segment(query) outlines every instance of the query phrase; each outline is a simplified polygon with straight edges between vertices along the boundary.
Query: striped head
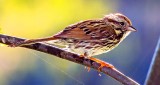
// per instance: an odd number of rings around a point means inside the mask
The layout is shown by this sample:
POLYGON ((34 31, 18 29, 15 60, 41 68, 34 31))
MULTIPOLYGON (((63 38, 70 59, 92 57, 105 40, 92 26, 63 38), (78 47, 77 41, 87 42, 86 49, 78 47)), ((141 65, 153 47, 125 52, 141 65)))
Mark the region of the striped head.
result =
POLYGON ((120 30, 124 32, 126 32, 130 31, 128 32, 135 31, 137 30, 133 27, 131 22, 129 18, 128 19, 125 15, 118 13, 114 13, 116 14, 111 14, 107 15, 103 18, 104 20, 105 21, 112 24, 110 25, 116 30, 120 30))

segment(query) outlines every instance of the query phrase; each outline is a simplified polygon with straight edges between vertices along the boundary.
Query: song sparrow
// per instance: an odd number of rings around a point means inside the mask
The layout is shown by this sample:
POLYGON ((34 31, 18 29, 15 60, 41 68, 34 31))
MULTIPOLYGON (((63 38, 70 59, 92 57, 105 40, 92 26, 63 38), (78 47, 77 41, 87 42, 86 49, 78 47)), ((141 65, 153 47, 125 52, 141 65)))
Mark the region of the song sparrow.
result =
MULTIPOLYGON (((23 42, 17 42, 17 43, 10 45, 14 47, 32 43, 46 41, 52 41, 53 44, 58 45, 56 44, 65 46, 71 51, 77 53, 84 56, 85 57, 90 57, 92 56, 101 54, 109 51, 116 47, 121 41, 125 39, 125 37, 133 31, 137 31, 136 30, 132 25, 131 21, 124 15, 119 13, 114 13, 116 14, 111 14, 107 15, 103 18, 94 20, 88 20, 84 21, 71 25, 67 27, 62 31, 57 34, 50 37, 38 39, 35 39, 27 40, 23 42)), ((102 66, 104 66, 104 63, 99 60, 92 58, 92 60, 94 60, 97 62, 101 63, 102 66)), ((105 63, 105 66, 111 67, 111 65, 106 65, 105 63)))

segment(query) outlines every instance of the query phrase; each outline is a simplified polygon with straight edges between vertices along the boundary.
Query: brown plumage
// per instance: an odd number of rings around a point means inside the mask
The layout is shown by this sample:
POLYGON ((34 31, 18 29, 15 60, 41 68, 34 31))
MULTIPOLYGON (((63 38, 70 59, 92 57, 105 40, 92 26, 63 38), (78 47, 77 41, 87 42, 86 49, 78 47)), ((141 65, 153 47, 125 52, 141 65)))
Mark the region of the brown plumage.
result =
POLYGON ((107 15, 103 18, 94 20, 88 20, 84 21, 71 25, 67 27, 62 31, 55 35, 51 37, 39 39, 36 39, 28 40, 24 42, 17 42, 16 44, 12 44, 12 46, 18 46, 22 45, 27 44, 38 42, 47 41, 48 44, 51 40, 53 44, 58 45, 56 44, 66 46, 66 48, 73 52, 77 53, 86 57, 90 57, 92 56, 101 54, 109 51, 116 47, 128 34, 133 31, 136 31, 136 29, 132 27, 131 21, 125 16, 119 13, 114 13, 116 14, 111 14, 107 15))
POLYGON ((116 14, 112 14, 108 15, 101 19, 95 20, 88 20, 84 21, 71 25, 67 27, 61 32, 53 36, 59 41, 58 44, 61 44, 61 42, 69 48, 69 50, 80 54, 85 54, 86 57, 97 55, 103 53, 112 49, 118 45, 131 31, 135 31, 135 30, 132 26, 132 30, 128 30, 128 28, 132 25, 129 19, 125 16, 121 14, 117 13, 116 14))

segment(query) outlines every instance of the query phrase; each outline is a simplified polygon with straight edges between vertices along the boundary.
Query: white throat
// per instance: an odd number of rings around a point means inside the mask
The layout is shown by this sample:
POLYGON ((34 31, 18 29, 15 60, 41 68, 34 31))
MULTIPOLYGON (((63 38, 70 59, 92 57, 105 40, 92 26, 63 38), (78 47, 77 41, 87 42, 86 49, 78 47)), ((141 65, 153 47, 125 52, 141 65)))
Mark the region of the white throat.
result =
POLYGON ((127 37, 131 32, 132 31, 127 31, 123 36, 121 41, 127 37))

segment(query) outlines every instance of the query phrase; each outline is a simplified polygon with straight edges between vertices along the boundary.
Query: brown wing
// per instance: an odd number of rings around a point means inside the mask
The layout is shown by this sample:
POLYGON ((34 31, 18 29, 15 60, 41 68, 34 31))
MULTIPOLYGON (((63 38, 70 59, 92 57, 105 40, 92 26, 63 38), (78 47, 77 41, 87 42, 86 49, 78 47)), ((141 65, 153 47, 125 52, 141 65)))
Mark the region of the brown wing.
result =
POLYGON ((86 20, 88 21, 84 21, 73 25, 67 27, 61 32, 56 35, 55 36, 55 37, 60 38, 74 39, 83 40, 88 40, 92 39, 92 40, 96 39, 100 39, 107 36, 111 35, 114 31, 111 27, 112 26, 107 25, 104 21, 100 20, 86 20))

